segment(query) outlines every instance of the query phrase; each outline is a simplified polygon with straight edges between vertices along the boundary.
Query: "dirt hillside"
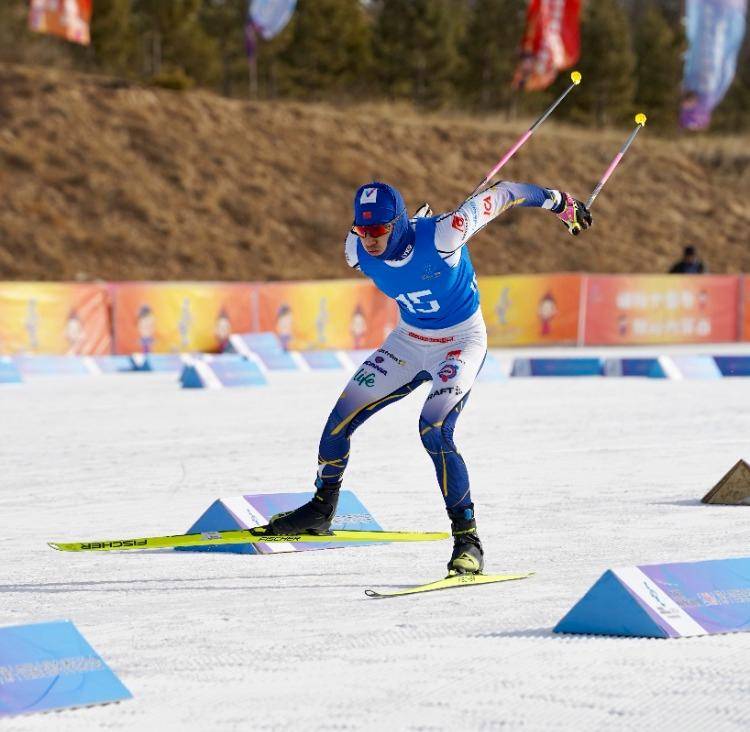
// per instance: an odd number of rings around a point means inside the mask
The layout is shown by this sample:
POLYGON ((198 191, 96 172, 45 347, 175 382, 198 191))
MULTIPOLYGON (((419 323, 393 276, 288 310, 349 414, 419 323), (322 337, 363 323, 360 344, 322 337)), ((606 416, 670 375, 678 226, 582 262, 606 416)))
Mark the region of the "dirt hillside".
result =
MULTIPOLYGON (((0 65, 0 279, 177 279, 268 280, 351 276, 343 261, 341 245, 350 221, 353 189, 370 178, 384 179, 401 188, 411 209, 425 199, 439 212, 459 202, 528 125, 528 120, 476 119, 454 115, 419 115, 406 107, 362 106, 349 108, 284 102, 242 102, 199 91, 183 93, 151 89, 107 77, 72 75, 45 69, 0 65)), ((476 237, 471 250, 480 274, 582 270, 594 272, 664 272, 687 243, 696 244, 713 272, 750 272, 750 164, 750 137, 662 139, 646 128, 595 205, 595 229, 574 240, 549 213, 534 210, 512 211, 476 237)), ((628 129, 595 131, 548 123, 503 171, 506 178, 566 189, 584 199, 628 133, 628 129)))

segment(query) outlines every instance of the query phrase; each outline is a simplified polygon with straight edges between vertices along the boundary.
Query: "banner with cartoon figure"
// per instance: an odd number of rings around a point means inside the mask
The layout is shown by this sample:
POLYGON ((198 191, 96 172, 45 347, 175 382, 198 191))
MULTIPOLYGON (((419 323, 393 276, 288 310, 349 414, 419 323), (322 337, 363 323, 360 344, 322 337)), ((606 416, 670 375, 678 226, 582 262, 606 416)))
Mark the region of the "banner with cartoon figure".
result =
POLYGON ((585 325, 584 344, 589 345, 716 342, 733 341, 738 337, 738 317, 739 277, 730 275, 639 275, 633 276, 589 276, 585 306, 585 325))
POLYGON ((220 352, 233 332, 247 332, 253 330, 253 285, 244 283, 177 282, 171 283, 133 282, 112 285, 115 353, 147 353, 154 352, 169 353, 203 351, 220 352))
POLYGON ((478 278, 483 314, 488 329, 488 345, 492 347, 518 345, 575 344, 577 340, 581 283, 582 277, 577 274, 552 274, 548 275, 515 275, 478 278))
POLYGON ((258 330, 276 332, 284 348, 290 350, 333 349, 364 349, 376 347, 394 327, 398 318, 396 304, 381 293, 370 282, 353 280, 330 280, 258 285, 258 330))
POLYGON ((96 355, 109 354, 111 347, 111 330, 106 286, 89 284, 22 282, 0 282, 0 355, 31 354, 39 353, 61 355, 96 355))

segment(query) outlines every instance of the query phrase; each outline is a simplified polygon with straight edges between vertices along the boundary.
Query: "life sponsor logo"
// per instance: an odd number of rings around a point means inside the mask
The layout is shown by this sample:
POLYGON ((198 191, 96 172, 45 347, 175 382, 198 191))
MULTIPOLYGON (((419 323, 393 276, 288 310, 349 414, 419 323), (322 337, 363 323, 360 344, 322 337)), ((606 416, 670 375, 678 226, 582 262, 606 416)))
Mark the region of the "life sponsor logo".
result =
POLYGON ((455 213, 452 218, 451 227, 465 235, 467 231, 467 222, 464 216, 457 213, 455 213))
POLYGON ((454 359, 459 359, 460 361, 461 352, 462 354, 462 349, 457 349, 453 350, 447 352, 446 358, 447 360, 454 359))
POLYGON ((387 375, 388 371, 372 361, 368 360, 362 365, 368 366, 383 374, 383 375, 387 375))
POLYGON ((459 369, 459 365, 455 363, 451 362, 446 364, 442 366, 438 372, 438 375, 443 382, 446 382, 451 379, 455 378, 458 373, 459 369))
POLYGON ((364 188, 360 196, 360 204, 376 203, 378 190, 377 188, 364 188))
MULTIPOLYGON (((376 352, 383 354, 390 359, 399 365, 402 366, 406 364, 406 361, 393 354, 386 349, 380 348, 376 352)), ((379 363, 378 358, 382 358, 378 356, 375 360, 379 363)))
POLYGON ((375 374, 371 372, 367 372, 363 366, 358 372, 354 375, 353 380, 361 386, 371 388, 375 385, 375 374))

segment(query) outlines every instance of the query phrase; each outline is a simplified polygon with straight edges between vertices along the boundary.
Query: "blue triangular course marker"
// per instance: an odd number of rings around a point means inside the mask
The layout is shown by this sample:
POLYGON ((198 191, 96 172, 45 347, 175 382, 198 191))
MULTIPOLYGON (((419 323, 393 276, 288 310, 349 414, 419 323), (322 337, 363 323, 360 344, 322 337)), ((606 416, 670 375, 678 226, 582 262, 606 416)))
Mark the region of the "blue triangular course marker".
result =
MULTIPOLYGON (((226 507, 222 501, 218 499, 212 503, 209 507, 189 529, 186 533, 197 533, 224 530, 246 529, 226 507)), ((259 553, 253 544, 234 544, 225 546, 212 545, 201 547, 177 547, 174 551, 190 551, 254 554, 259 553)))
POLYGON ((648 611, 628 590, 611 570, 607 570, 572 609, 558 623, 552 631, 561 633, 629 636, 662 638, 669 638, 669 634, 652 618, 648 611))
MULTIPOLYGON (((197 533, 251 528, 266 523, 274 514, 292 510, 313 497, 312 491, 299 492, 256 494, 216 499, 189 529, 186 533, 197 533)), ((332 537, 332 542, 318 543, 293 542, 288 544, 269 543, 177 547, 176 551, 200 552, 204 551, 250 554, 265 554, 281 552, 317 550, 346 547, 352 548, 348 543, 336 542, 332 537)), ((337 513, 332 522, 332 529, 374 531, 380 531, 381 527, 352 491, 344 490, 340 495, 337 513)), ((371 542, 358 542, 357 547, 370 546, 371 542)))

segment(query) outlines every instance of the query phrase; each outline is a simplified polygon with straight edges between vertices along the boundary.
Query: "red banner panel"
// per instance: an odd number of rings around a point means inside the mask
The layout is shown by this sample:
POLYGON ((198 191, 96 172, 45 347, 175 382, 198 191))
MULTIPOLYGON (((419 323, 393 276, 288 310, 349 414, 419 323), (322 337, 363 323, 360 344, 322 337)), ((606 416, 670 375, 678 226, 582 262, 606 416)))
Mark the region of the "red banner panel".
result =
POLYGON ((722 342, 736 340, 738 335, 738 313, 739 277, 730 275, 629 275, 625 276, 591 276, 587 278, 584 343, 590 345, 722 342))
POLYGON ((742 310, 743 313, 741 339, 745 341, 750 341, 750 276, 744 275, 742 278, 742 299, 743 297, 742 310))

